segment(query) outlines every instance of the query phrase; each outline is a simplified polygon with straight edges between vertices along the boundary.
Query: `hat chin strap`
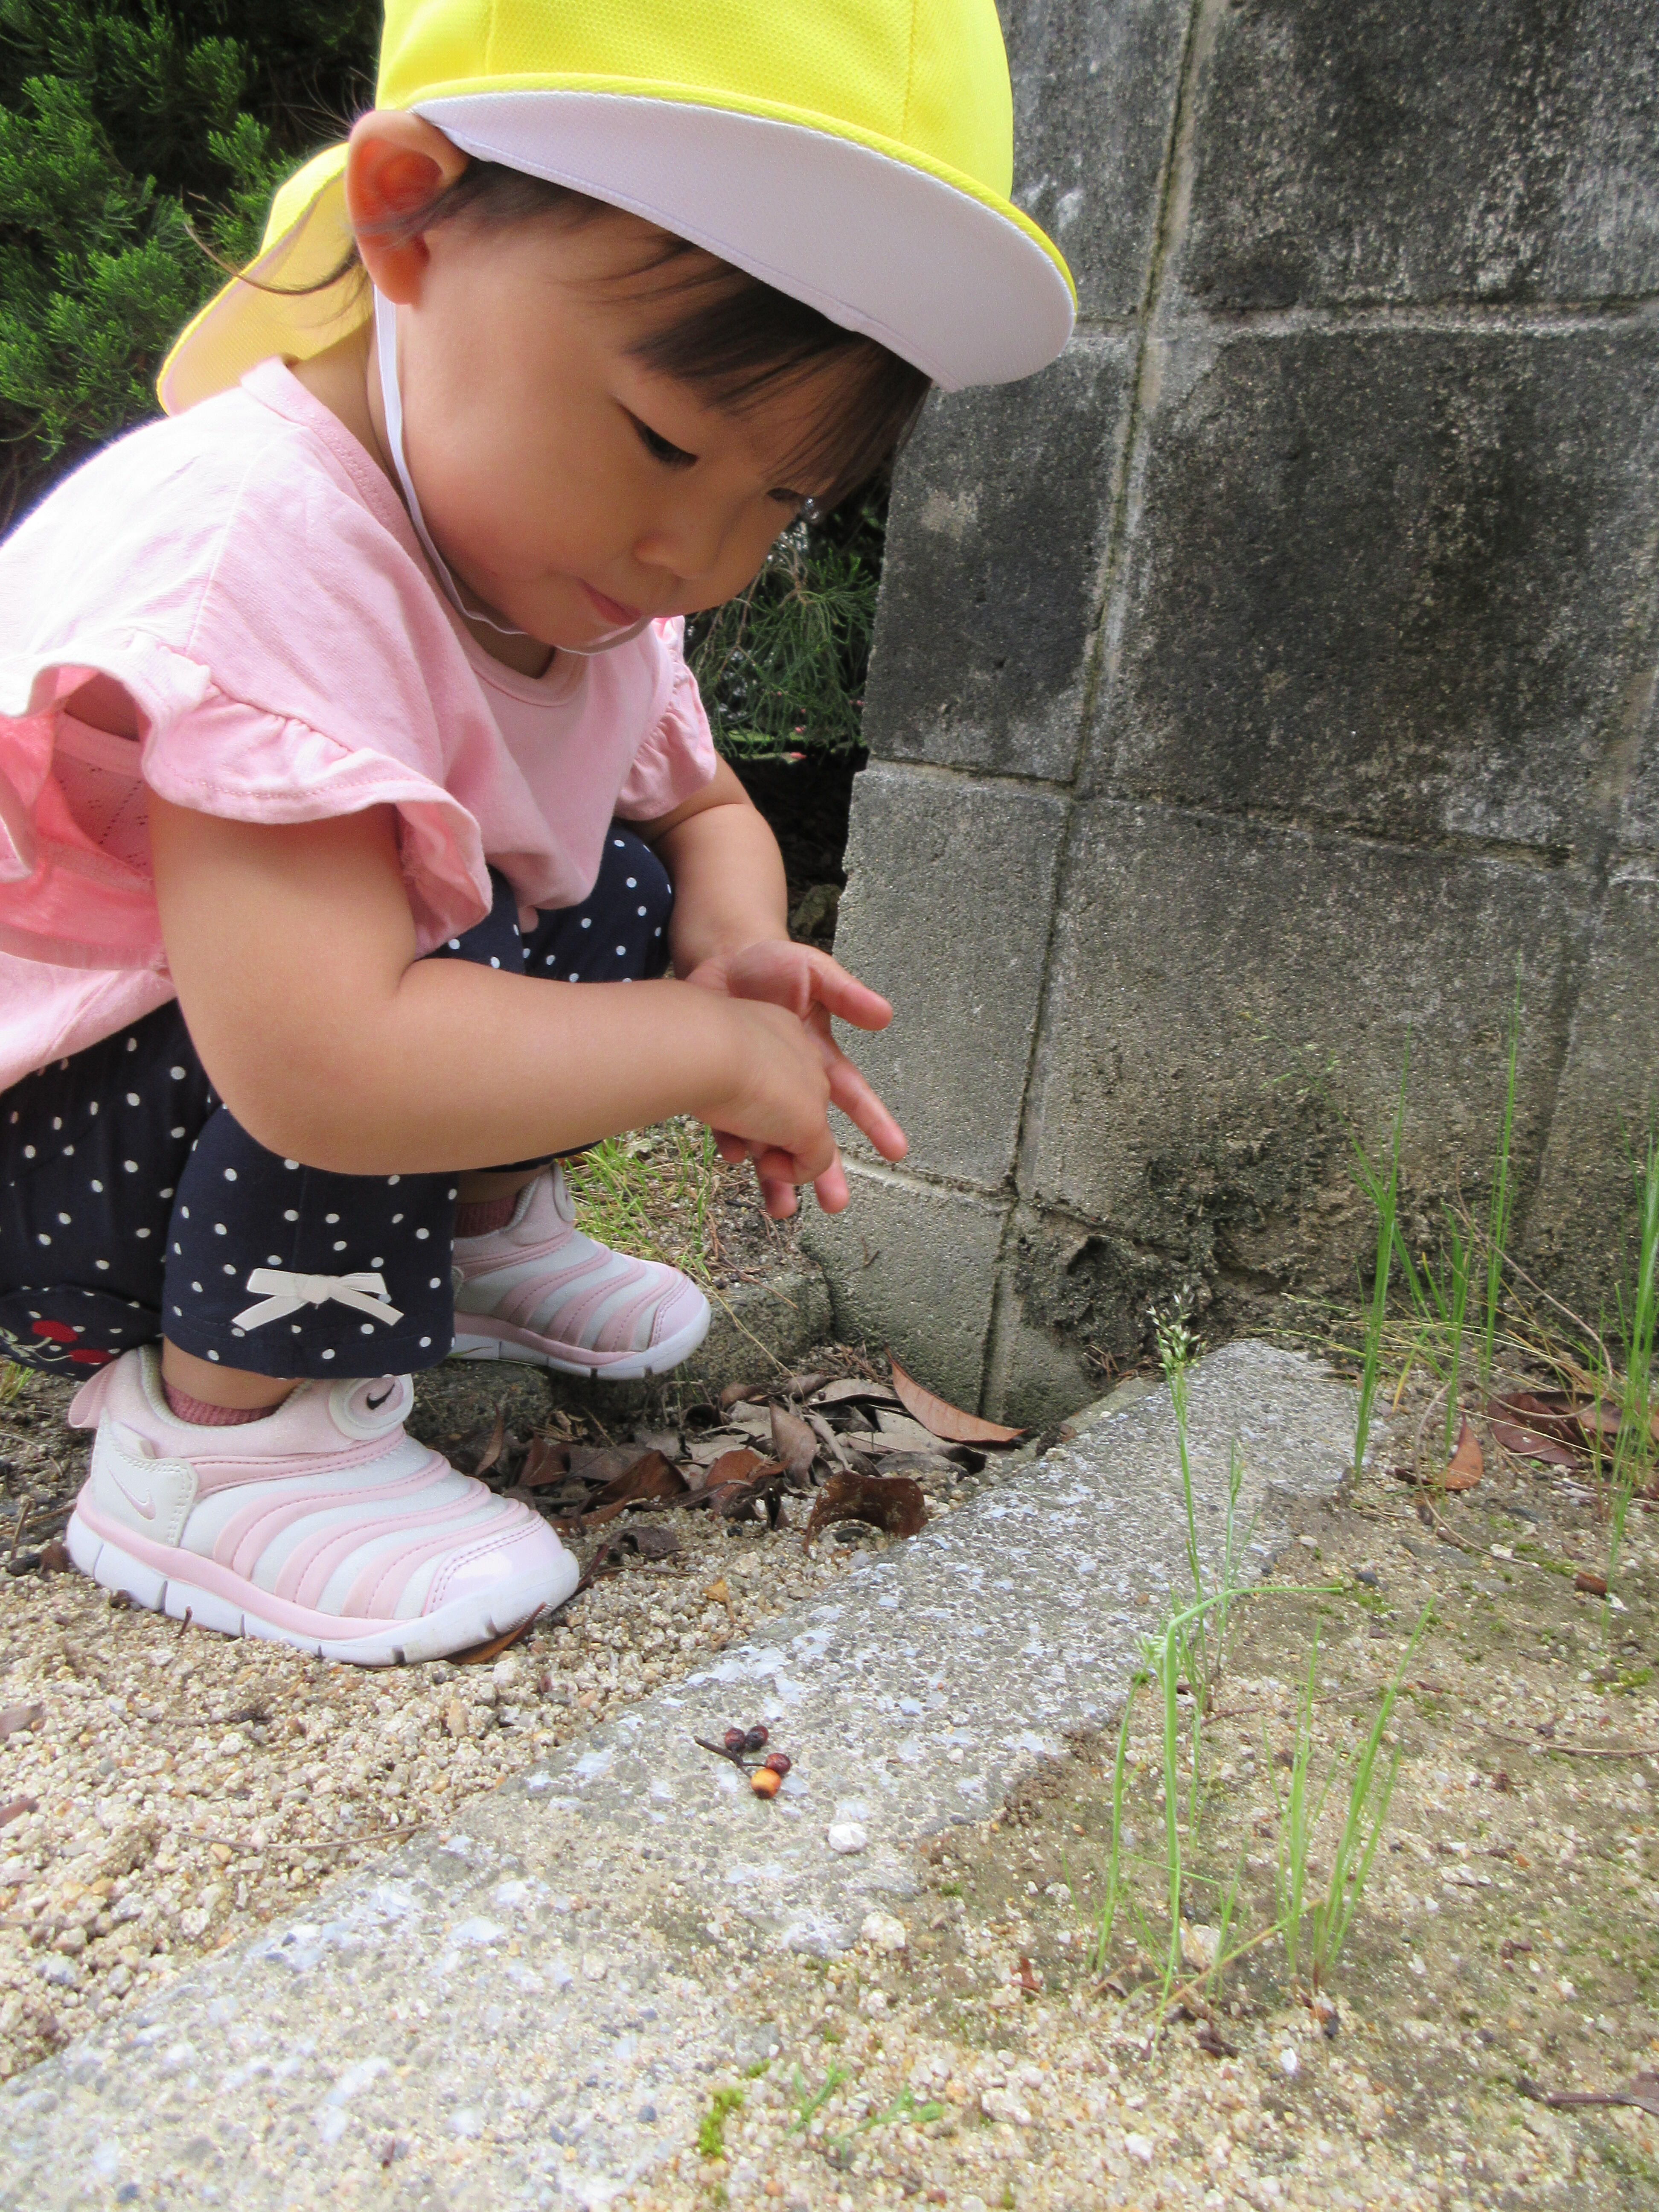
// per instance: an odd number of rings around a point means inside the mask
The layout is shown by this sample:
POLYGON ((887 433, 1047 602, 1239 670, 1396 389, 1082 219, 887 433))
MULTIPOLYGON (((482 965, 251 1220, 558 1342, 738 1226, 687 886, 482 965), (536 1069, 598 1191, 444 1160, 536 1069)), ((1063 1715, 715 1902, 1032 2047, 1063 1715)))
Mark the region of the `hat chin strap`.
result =
MULTIPOLYGON (((410 520, 428 562, 447 599, 465 621, 477 623, 506 637, 525 637, 531 634, 518 627, 499 622, 478 607, 469 605, 454 575, 432 540, 406 462, 403 431, 403 411, 398 368, 396 308, 375 289, 374 294, 376 356, 390 452, 410 520)), ((652 618, 645 617, 584 647, 559 647, 556 651, 586 658, 610 651, 641 634, 652 618)))

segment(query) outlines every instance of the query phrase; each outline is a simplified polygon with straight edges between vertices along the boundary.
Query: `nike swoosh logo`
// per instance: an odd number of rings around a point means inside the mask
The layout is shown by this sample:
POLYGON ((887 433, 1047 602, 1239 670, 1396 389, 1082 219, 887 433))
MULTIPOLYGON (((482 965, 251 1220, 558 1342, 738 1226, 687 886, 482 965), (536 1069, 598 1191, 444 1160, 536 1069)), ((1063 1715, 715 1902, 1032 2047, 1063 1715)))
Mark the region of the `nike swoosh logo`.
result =
POLYGON ((365 1404, 368 1409, 376 1410, 388 1401, 395 1392, 396 1387, 395 1382, 377 1398, 371 1396, 366 1398, 365 1404))
POLYGON ((155 1517, 156 1507, 153 1498, 147 1492, 141 1496, 136 1495, 118 1475, 111 1472, 110 1479, 120 1493, 141 1516, 150 1521, 155 1517))

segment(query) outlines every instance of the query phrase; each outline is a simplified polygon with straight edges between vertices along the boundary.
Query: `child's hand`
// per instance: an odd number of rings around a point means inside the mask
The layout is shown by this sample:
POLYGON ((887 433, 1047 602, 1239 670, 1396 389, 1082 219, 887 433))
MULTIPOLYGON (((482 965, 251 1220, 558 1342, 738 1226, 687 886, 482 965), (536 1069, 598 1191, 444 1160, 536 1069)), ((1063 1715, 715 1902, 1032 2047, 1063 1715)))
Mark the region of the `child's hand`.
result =
MULTIPOLYGON (((702 962, 686 981, 738 1000, 762 1000, 787 1009, 803 1023, 811 1036, 829 1078, 829 1099, 861 1129, 884 1158, 897 1162, 908 1149, 903 1132, 872 1089, 835 1043, 830 1025, 833 1016, 871 1032, 883 1030, 892 1018, 892 1006, 823 952, 784 940, 765 940, 702 962)), ((716 1130, 721 1156, 731 1162, 753 1156, 768 1214, 783 1218, 796 1211, 795 1176, 784 1168, 783 1157, 736 1132, 716 1130)), ((813 1180, 819 1206, 830 1212, 843 1211, 850 1200, 845 1174, 838 1160, 813 1180)))

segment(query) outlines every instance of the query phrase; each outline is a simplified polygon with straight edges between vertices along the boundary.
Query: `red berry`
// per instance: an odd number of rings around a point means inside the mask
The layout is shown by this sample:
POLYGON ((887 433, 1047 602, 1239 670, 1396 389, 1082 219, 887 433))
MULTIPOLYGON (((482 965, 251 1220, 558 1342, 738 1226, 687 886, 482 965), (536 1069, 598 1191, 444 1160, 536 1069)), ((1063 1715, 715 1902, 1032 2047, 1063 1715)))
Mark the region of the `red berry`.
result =
POLYGON ((775 1773, 781 1778, 787 1776, 791 1770, 793 1763, 787 1754, 775 1751, 768 1754, 763 1763, 765 1768, 775 1773))
POLYGON ((757 1753, 763 1748, 769 1739, 769 1730, 763 1726, 755 1726, 747 1731, 743 1746, 744 1751, 750 1753, 757 1753))
POLYGON ((728 1753, 741 1753, 747 1747, 747 1735, 745 1730, 732 1726, 726 1730, 723 1739, 724 1746, 728 1753))

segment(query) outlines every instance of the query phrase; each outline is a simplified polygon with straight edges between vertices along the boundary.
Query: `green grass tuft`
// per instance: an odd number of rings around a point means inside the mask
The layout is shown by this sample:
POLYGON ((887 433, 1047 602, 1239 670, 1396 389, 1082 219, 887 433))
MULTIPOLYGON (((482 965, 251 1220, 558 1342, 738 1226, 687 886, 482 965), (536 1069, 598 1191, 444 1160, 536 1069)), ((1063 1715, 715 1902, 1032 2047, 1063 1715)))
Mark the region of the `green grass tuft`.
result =
POLYGON ((708 2112, 699 2123, 696 2146, 702 2157, 712 2160, 726 2156, 725 2130, 728 2118, 744 2104, 744 2090, 735 2087, 725 2087, 714 2092, 708 2112))
POLYGON ((567 1179, 581 1229, 599 1241, 635 1256, 665 1261, 706 1281, 709 1273, 712 1212, 719 1167, 712 1130, 690 1118, 680 1118, 644 1131, 605 1139, 565 1164, 567 1179))

